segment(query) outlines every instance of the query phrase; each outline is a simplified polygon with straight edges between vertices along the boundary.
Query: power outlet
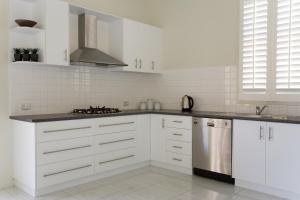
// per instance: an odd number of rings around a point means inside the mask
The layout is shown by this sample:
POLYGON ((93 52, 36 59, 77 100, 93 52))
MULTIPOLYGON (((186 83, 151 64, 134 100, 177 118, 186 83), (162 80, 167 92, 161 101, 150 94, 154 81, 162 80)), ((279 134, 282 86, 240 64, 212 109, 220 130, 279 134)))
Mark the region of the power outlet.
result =
POLYGON ((32 108, 30 103, 25 103, 21 105, 21 110, 24 111, 28 111, 32 109, 30 108, 32 108))
POLYGON ((124 101, 123 103, 123 107, 128 107, 130 105, 129 102, 130 101, 124 101))

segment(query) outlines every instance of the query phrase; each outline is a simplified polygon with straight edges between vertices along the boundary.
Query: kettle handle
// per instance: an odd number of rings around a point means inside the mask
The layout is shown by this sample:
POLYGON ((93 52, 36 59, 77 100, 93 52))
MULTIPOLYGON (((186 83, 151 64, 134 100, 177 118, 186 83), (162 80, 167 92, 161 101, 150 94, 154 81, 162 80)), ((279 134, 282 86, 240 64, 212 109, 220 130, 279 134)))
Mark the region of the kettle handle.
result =
POLYGON ((193 98, 189 97, 190 107, 191 110, 194 106, 194 102, 193 98))

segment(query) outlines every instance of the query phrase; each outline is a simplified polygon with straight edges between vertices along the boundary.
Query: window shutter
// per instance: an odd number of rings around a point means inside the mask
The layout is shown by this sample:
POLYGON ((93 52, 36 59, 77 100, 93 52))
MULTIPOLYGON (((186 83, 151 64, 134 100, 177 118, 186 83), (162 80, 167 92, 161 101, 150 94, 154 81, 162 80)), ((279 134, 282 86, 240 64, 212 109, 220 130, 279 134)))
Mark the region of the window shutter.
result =
POLYGON ((268 0, 244 0, 243 6, 242 37, 242 89, 245 91, 265 91, 267 86, 266 87, 267 77, 267 58, 268 22, 268 0))
POLYGON ((284 93, 300 93, 300 0, 277 0, 277 46, 276 69, 276 85, 277 93, 283 92, 284 93))

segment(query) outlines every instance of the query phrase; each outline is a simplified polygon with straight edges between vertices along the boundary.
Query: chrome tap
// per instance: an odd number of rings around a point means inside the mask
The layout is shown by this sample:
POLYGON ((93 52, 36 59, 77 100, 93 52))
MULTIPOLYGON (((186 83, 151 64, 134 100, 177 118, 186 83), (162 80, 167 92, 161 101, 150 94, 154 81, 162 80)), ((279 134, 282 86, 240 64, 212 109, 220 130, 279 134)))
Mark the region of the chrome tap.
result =
POLYGON ((261 115, 264 110, 269 106, 265 105, 261 108, 260 106, 256 106, 256 115, 261 115))

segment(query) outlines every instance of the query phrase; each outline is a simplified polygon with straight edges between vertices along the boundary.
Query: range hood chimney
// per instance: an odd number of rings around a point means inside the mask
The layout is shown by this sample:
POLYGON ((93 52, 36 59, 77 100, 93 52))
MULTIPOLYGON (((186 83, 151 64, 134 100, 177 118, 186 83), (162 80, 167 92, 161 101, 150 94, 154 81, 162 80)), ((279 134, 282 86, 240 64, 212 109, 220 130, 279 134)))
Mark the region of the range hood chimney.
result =
POLYGON ((103 52, 98 49, 97 48, 97 17, 92 15, 84 14, 79 14, 78 29, 79 48, 71 54, 70 60, 72 65, 83 65, 92 66, 113 67, 128 66, 128 65, 103 52))

